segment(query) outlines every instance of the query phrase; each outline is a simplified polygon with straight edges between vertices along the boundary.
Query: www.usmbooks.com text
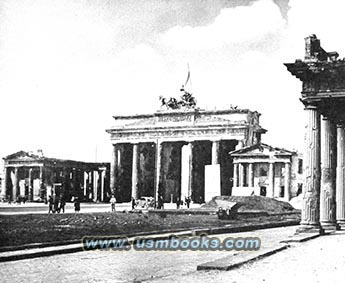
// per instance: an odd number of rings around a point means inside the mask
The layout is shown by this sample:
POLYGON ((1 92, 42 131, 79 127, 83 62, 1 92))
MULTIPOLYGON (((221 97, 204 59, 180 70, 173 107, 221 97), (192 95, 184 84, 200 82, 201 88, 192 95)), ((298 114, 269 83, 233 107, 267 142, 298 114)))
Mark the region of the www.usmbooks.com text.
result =
POLYGON ((84 250, 101 250, 128 251, 132 249, 136 251, 174 251, 179 250, 183 251, 187 250, 198 251, 220 251, 218 250, 254 251, 260 249, 261 241, 259 237, 229 237, 222 240, 216 237, 203 236, 197 237, 182 237, 172 236, 168 239, 136 238, 132 241, 130 241, 125 237, 121 238, 103 237, 84 237, 82 240, 84 250))

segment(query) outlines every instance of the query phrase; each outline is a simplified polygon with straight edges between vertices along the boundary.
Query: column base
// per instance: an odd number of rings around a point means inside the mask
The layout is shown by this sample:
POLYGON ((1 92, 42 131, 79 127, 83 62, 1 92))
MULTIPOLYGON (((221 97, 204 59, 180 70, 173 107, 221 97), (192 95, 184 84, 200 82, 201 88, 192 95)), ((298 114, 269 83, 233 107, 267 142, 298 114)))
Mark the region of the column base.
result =
POLYGON ((327 222, 321 222, 321 223, 322 230, 323 228, 325 232, 332 232, 338 230, 339 230, 339 225, 337 223, 327 222))
POLYGON ((338 229, 336 230, 345 230, 345 220, 339 220, 338 219, 337 224, 338 229))
POLYGON ((296 230, 296 234, 305 233, 320 233, 318 234, 323 235, 325 232, 321 225, 316 225, 300 224, 300 225, 296 230))

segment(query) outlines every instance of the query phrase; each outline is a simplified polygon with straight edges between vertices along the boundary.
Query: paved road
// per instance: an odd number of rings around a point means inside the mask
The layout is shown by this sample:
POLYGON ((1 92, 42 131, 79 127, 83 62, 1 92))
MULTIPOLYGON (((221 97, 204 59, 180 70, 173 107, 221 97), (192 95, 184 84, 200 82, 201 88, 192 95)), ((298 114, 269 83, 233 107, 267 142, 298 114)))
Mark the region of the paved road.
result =
POLYGON ((314 283, 345 283, 345 232, 342 231, 335 234, 317 238, 304 243, 296 244, 286 250, 257 261, 253 263, 249 263, 239 268, 224 272, 220 271, 198 272, 189 273, 183 276, 171 276, 163 278, 159 280, 152 280, 149 282, 182 282, 186 283, 199 282, 217 282, 222 283, 237 282, 256 283, 260 282, 277 283, 289 283, 293 282, 314 283))
MULTIPOLYGON (((5 203, 0 203, 0 215, 23 214, 41 214, 48 213, 48 204, 40 203, 11 204, 5 203)), ((110 204, 104 203, 81 203, 81 213, 104 212, 110 212, 111 208, 110 204)), ((131 203, 117 203, 116 206, 116 210, 119 211, 127 210, 131 210, 131 203)), ((65 213, 74 213, 74 203, 67 203, 65 209, 65 213)), ((164 206, 167 209, 176 209, 176 205, 172 203, 165 203, 164 206)), ((200 207, 200 204, 192 204, 190 208, 196 208, 200 207)))
MULTIPOLYGON (((249 267, 228 272, 211 272, 195 271, 198 264, 225 257, 238 252, 228 252, 224 251, 210 252, 200 252, 185 251, 174 252, 152 251, 148 252, 131 250, 127 252, 101 251, 82 252, 71 254, 46 257, 2 263, 0 265, 0 276, 2 282, 118 282, 219 282, 221 279, 224 282, 231 282, 234 273, 242 280, 236 282, 245 282, 246 274, 251 272, 249 267)), ((262 247, 271 247, 277 245, 281 239, 286 239, 295 232, 296 227, 281 228, 269 229, 243 233, 219 235, 220 238, 245 236, 260 237, 262 242, 262 247)), ((271 270, 270 266, 265 264, 263 269, 267 269, 271 270)), ((281 262, 282 266, 287 262, 281 262)))

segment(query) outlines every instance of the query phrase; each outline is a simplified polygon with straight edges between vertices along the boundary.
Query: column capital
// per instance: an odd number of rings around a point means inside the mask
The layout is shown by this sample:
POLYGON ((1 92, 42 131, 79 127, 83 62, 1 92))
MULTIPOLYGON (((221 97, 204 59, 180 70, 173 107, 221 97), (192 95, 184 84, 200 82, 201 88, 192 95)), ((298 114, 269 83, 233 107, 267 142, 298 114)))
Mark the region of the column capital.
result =
POLYGON ((306 105, 305 106, 304 110, 318 110, 318 107, 315 105, 308 104, 306 105))

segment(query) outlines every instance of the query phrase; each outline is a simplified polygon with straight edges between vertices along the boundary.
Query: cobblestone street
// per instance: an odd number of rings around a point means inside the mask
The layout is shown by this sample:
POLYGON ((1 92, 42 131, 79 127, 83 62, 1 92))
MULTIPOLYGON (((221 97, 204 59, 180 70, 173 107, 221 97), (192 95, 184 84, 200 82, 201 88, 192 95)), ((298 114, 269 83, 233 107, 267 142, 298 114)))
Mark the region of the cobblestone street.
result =
MULTIPOLYGON (((343 270, 345 266, 345 255, 340 252, 345 249, 345 234, 340 231, 336 234, 322 237, 303 243, 292 244, 293 247, 261 260, 230 271, 196 271, 197 265, 227 256, 235 252, 194 252, 190 251, 182 252, 159 252, 155 251, 147 252, 132 250, 128 252, 101 251, 83 252, 24 260, 8 262, 0 264, 2 282, 111 282, 249 282, 303 282, 319 282, 344 282, 343 270)), ((295 232, 296 227, 269 229, 243 233, 220 235, 220 239, 227 237, 244 237, 248 236, 261 238, 262 248, 273 246, 278 244, 280 240, 286 239, 295 232)))

